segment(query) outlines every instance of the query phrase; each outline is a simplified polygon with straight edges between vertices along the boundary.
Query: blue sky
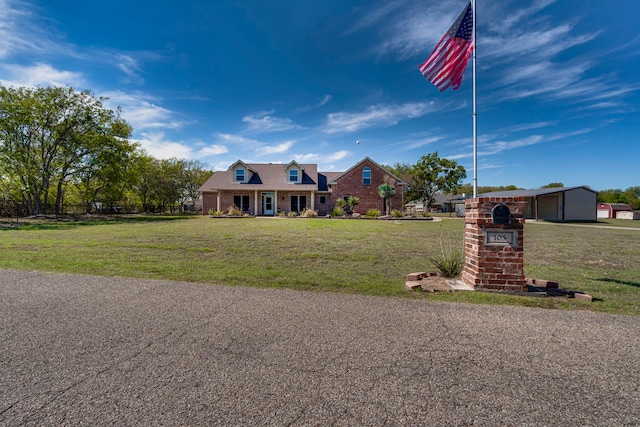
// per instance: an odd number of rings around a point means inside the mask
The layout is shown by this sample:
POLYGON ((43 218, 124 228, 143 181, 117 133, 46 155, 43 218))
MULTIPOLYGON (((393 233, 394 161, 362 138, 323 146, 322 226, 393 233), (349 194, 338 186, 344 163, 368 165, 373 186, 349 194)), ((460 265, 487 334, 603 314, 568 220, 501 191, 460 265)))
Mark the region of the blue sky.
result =
MULTIPOLYGON (((134 127, 133 139, 154 157, 198 159, 217 171, 240 159, 248 163, 283 162, 317 163, 322 171, 344 171, 367 155, 381 164, 415 163, 421 156, 435 151, 466 166, 469 184, 473 178, 471 62, 459 90, 441 93, 420 75, 418 68, 467 3, 462 0, 398 0, 394 1, 302 0, 128 0, 0 0, 0 81, 5 87, 67 85, 109 98, 109 107, 121 106, 123 115, 134 127)), ((640 3, 632 0, 573 0, 477 1, 478 185, 515 185, 529 189, 559 181, 568 186, 587 185, 596 190, 640 185, 640 114, 640 38, 637 25, 640 3)))

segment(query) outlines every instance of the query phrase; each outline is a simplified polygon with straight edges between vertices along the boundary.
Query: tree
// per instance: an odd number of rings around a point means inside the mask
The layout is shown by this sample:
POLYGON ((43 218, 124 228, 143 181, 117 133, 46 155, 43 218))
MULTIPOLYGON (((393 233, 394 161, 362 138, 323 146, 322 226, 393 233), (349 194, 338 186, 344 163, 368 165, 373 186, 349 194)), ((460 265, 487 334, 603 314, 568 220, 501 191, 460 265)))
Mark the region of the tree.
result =
POLYGON ((407 194, 407 200, 422 200, 429 210, 435 199, 435 193, 441 192, 457 194, 457 190, 462 186, 461 182, 466 176, 466 171, 463 166, 458 165, 456 161, 438 157, 438 151, 424 156, 412 167, 407 194))
POLYGON ((378 188, 378 193, 383 199, 384 214, 386 215, 390 212, 391 208, 390 204, 391 200, 390 198, 396 194, 396 190, 395 187, 387 183, 382 183, 378 188), (389 202, 387 205, 387 201, 389 202))
POLYGON ((597 201, 600 203, 625 203, 630 205, 635 210, 640 209, 640 186, 633 187, 630 187, 623 191, 620 189, 613 189, 603 190, 598 193, 597 201))
POLYGON ((71 88, 53 87, 30 89, 0 87, 0 163, 6 174, 18 180, 21 193, 31 214, 46 214, 51 190, 55 196, 55 214, 60 213, 64 187, 72 178, 87 168, 100 168, 104 165, 96 160, 106 161, 110 153, 130 150, 128 139, 132 128, 120 117, 119 113, 105 108, 103 104, 104 98, 97 98, 87 91, 77 92, 71 88))
POLYGON ((194 203, 199 196, 199 189, 213 173, 210 169, 209 171, 202 162, 197 160, 185 160, 183 164, 183 186, 181 190, 181 197, 180 202, 182 210, 187 203, 194 203))
POLYGON ((561 182, 553 182, 541 187, 542 188, 563 188, 564 186, 565 185, 561 182))

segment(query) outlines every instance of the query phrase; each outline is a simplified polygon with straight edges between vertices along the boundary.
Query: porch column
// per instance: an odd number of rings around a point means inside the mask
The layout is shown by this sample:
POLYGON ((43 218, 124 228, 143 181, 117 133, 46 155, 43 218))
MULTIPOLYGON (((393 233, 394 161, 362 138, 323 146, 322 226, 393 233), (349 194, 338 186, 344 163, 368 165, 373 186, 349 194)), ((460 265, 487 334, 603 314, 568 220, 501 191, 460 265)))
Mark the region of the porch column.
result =
POLYGON ((258 195, 258 190, 255 190, 254 193, 254 215, 258 215, 259 204, 258 195))
POLYGON ((278 191, 276 190, 274 190, 274 214, 277 215, 278 213, 278 191))
POLYGON ((217 193, 217 200, 216 209, 217 211, 221 211, 221 193, 219 190, 217 193))
POLYGON ((311 193, 311 210, 315 210, 315 191, 312 190, 311 193))

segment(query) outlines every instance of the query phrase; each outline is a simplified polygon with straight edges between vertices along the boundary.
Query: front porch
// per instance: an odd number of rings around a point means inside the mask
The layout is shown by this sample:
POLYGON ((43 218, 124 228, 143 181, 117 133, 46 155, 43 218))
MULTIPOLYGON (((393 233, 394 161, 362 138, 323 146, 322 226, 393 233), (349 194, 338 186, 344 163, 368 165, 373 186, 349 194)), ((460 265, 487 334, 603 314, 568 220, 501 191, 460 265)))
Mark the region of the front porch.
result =
POLYGON ((329 194, 317 196, 315 191, 307 191, 299 192, 295 191, 269 190, 265 191, 253 190, 255 191, 217 192, 215 202, 217 211, 226 211, 235 206, 244 213, 257 216, 273 216, 277 215, 281 212, 293 212, 300 213, 307 209, 316 210, 316 197, 320 201, 325 209, 330 205, 330 198, 329 194))

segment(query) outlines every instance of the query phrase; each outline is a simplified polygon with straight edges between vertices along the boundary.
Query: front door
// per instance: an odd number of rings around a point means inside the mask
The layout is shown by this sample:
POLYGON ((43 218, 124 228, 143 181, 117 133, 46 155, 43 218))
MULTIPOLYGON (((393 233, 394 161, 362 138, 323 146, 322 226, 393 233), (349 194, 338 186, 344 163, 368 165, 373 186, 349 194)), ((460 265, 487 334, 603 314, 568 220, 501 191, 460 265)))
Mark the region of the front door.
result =
POLYGON ((263 215, 274 215, 274 193, 262 193, 262 210, 263 215))

